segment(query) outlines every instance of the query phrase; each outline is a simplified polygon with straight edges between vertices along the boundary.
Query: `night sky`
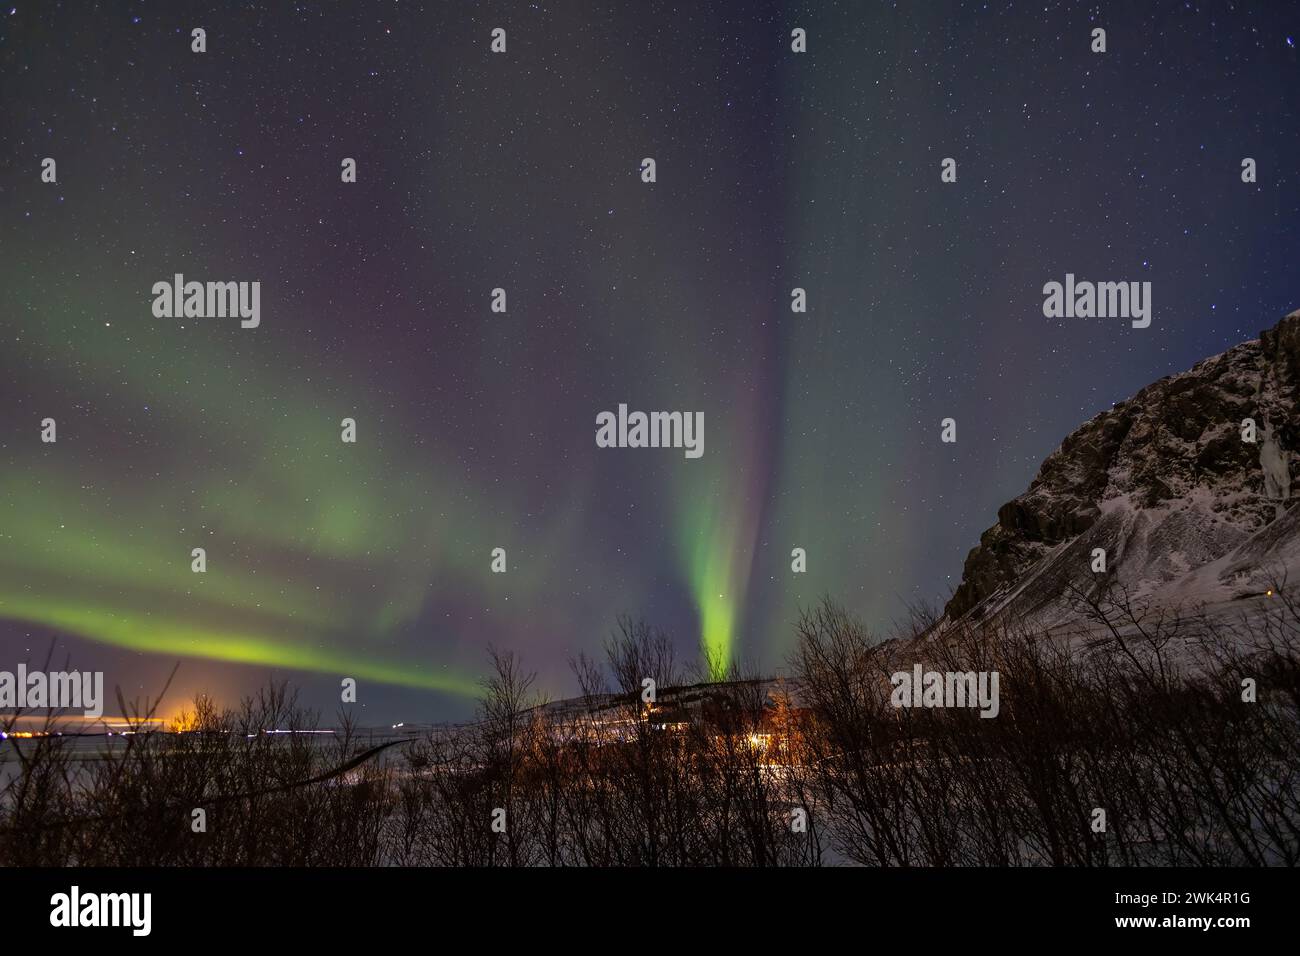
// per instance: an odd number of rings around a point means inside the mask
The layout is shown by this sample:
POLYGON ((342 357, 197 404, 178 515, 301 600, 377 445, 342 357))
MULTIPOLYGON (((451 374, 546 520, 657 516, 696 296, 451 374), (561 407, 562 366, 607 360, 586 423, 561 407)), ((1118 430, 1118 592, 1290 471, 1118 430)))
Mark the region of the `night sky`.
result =
POLYGON ((796 611, 827 593, 882 630, 913 600, 946 600, 977 537, 1074 427, 1150 382, 1251 337, 1300 305, 1300 14, 1294 4, 589 3, 225 5, 8 2, 0 17, 0 670, 54 653, 133 696, 156 691, 176 660, 182 665, 163 712, 199 689, 229 701, 277 674, 333 719, 341 677, 356 677, 363 724, 464 716, 491 645, 519 652, 551 696, 575 694, 566 659, 597 651, 623 611, 662 627, 690 660, 700 645, 771 672, 791 650, 796 611), (154 318, 151 287, 179 272, 188 280, 261 282, 261 326, 244 330, 236 318, 154 318), (1084 280, 1152 282, 1153 320, 1044 318, 1042 286, 1070 272, 1084 280), (596 414, 618 408, 704 412, 706 451, 596 448, 596 414), (791 573, 791 548, 807 549, 808 573, 791 573), (940 420, 957 419, 957 443, 940 442, 940 420), (1257 160, 1258 183, 1241 182, 1241 158, 1257 160), (342 418, 356 418, 357 443, 340 442, 342 418), (1090 51, 1092 28, 1107 29, 1107 53, 1090 51), (943 158, 957 159, 957 183, 940 182, 943 158), (792 288, 807 289, 807 313, 791 312, 792 288), (191 28, 206 29, 207 52, 191 53, 191 28), (357 160, 357 183, 339 181, 343 158, 357 160), (507 30, 507 52, 490 52, 492 28, 507 30), (207 549, 207 573, 191 572, 193 547, 207 549), (793 28, 807 30, 808 53, 791 52, 793 28), (57 160, 57 183, 40 181, 44 157, 57 160), (45 417, 57 420, 57 443, 40 441, 45 417), (507 573, 490 571, 495 547, 507 550, 507 573), (641 181, 642 158, 655 158, 657 182, 641 181), (508 293, 504 315, 489 308, 496 287, 508 293))

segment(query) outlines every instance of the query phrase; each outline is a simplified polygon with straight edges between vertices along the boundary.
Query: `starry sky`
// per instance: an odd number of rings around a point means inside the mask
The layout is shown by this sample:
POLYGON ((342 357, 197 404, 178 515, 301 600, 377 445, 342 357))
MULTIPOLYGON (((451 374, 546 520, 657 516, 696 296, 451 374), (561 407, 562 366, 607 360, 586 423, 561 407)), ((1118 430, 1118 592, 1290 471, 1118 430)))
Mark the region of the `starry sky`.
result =
POLYGON ((769 672, 790 652, 797 610, 829 594, 884 632, 912 600, 943 601, 958 583, 965 553, 1067 433, 1144 385, 1255 335, 1300 304, 1300 79, 1294 4, 829 2, 220 4, 7 2, 0 19, 0 670, 53 653, 134 696, 152 693, 180 661, 163 713, 199 690, 228 701, 276 675, 299 685, 306 703, 333 714, 341 676, 356 678, 361 722, 454 719, 469 713, 490 645, 519 652, 552 697, 575 693, 567 659, 596 652, 622 612, 667 631, 684 659, 711 651, 769 672), (1153 323, 1043 317, 1041 286, 1070 272, 1083 279, 1152 282, 1153 323), (633 409, 703 411, 706 453, 595 447, 596 415, 623 402, 633 409), (261 282, 261 327, 245 330, 232 318, 154 318, 151 287, 178 272, 193 280, 261 282), (791 548, 807 549, 807 573, 791 573, 791 548), (357 443, 340 442, 342 418, 356 418, 357 443), (943 418, 957 419, 957 443, 939 441, 943 418), (807 289, 807 313, 790 311, 792 288, 807 289), (1245 156, 1258 161, 1258 183, 1240 181, 1245 156), (357 160, 357 183, 339 181, 344 157, 357 160), (793 28, 807 30, 808 53, 790 51, 793 28), (193 547, 207 550, 207 573, 190 571, 193 547), (1093 28, 1107 29, 1107 53, 1090 51, 1093 28), (943 158, 957 160, 957 183, 940 182, 943 158), (490 52, 492 28, 506 29, 507 52, 490 52), (207 52, 191 53, 192 28, 206 29, 207 52), (57 160, 57 183, 40 181, 44 157, 57 160), (507 312, 490 311, 492 289, 506 289, 507 312), (45 417, 57 420, 57 443, 40 441, 45 417), (657 182, 640 179, 642 158, 655 158, 657 182), (496 547, 507 552, 506 574, 489 570, 496 547))

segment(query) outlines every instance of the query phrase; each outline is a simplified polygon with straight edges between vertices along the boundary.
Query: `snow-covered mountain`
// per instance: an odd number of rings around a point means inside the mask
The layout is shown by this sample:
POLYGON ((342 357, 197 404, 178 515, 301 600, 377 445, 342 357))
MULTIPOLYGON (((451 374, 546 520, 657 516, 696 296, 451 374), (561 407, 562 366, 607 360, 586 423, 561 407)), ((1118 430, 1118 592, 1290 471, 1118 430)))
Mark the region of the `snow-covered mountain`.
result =
POLYGON ((1000 615, 1026 616, 1046 625, 1067 623, 1072 587, 1094 594, 1108 579, 1139 600, 1163 604, 1245 607, 1267 593, 1276 574, 1290 572, 1293 581, 1300 581, 1300 508, 1292 507, 1291 485, 1300 446, 1300 314, 1297 310, 1255 339, 1201 362, 1188 371, 1161 379, 1077 429, 1046 459, 1027 491, 999 508, 997 520, 967 557, 961 584, 944 610, 946 622, 1000 615), (1106 575, 1093 572, 1094 549, 1105 549, 1106 575), (1254 443, 1248 439, 1246 419, 1254 421, 1254 443))

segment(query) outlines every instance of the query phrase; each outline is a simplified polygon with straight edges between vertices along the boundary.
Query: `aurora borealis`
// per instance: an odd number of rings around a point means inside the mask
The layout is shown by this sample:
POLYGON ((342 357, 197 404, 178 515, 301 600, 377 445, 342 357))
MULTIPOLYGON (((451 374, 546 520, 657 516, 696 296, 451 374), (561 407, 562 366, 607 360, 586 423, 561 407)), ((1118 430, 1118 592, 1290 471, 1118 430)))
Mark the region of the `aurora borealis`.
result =
POLYGON ((672 636, 682 656, 780 666, 798 609, 828 593, 882 629, 914 599, 945 599, 979 533, 1069 431, 1147 383, 1251 336, 1300 304, 1296 14, 1038 5, 1011 17, 986 4, 403 4, 191 10, 184 4, 63 5, 10 1, 0 25, 0 667, 65 653, 127 692, 146 692, 181 659, 180 691, 248 692, 272 673, 292 677, 322 711, 334 711, 339 677, 357 677, 366 720, 433 719, 466 712, 491 645, 518 651, 553 697, 573 693, 566 660, 598 649, 621 612, 643 617, 672 636), (1039 288, 1069 272, 1152 282, 1153 324, 1043 318, 1039 288), (622 404, 704 412, 707 453, 595 447, 596 414, 622 404), (153 317, 151 286, 174 276, 261 282, 261 322, 153 317), (1090 53, 1088 31, 1106 25, 1111 51, 1090 53), (1259 160, 1259 183, 1239 181, 1241 156, 1259 160), (952 415, 959 442, 940 444, 939 420, 952 415), (808 29, 808 54, 789 51, 794 26, 808 29), (957 158, 957 183, 940 183, 939 161, 957 158), (791 573, 791 548, 807 549, 808 573, 791 573), (495 26, 508 30, 507 53, 488 50, 495 26), (792 288, 807 289, 808 312, 790 312, 792 288), (357 183, 339 181, 344 157, 357 159, 357 183), (194 26, 207 29, 207 52, 189 50, 194 26), (657 182, 640 181, 642 158, 656 158, 657 182), (40 181, 42 158, 57 160, 57 182, 40 181), (357 421, 357 443, 339 442, 345 417, 357 421), (57 443, 41 443, 42 419, 57 421, 57 443), (206 549, 207 572, 190 571, 192 548, 206 549), (506 289, 507 312, 489 310, 492 289, 506 289), (496 547, 509 555, 505 575, 489 568, 496 547))

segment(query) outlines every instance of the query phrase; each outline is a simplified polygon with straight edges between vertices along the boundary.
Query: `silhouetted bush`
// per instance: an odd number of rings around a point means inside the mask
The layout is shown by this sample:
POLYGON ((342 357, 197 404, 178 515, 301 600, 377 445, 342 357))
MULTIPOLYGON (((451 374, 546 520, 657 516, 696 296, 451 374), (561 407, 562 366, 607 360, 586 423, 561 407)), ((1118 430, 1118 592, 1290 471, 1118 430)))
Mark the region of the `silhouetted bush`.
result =
POLYGON ((1085 627, 1061 634, 1002 620, 940 627, 921 610, 895 638, 882 641, 829 599, 801 615, 787 681, 769 681, 734 671, 718 683, 677 664, 670 640, 643 623, 623 619, 607 644, 604 665, 582 656, 571 663, 581 696, 558 704, 536 698, 533 677, 514 655, 494 653, 475 722, 432 731, 378 753, 345 718, 331 737, 264 731, 316 729, 317 721, 281 683, 269 687, 228 711, 200 697, 180 733, 147 733, 149 707, 134 710, 138 733, 112 740, 93 761, 72 752, 70 737, 42 736, 5 742, 0 809, 0 862, 9 865, 124 865, 755 866, 853 863, 877 866, 1030 865, 1296 865, 1300 860, 1300 620, 1293 594, 1281 581, 1265 611, 1241 618, 1144 610, 1122 594, 1074 595, 1085 627), (943 672, 999 672, 999 712, 990 720, 972 708, 894 708, 890 675, 916 666, 943 672), (193 808, 206 811, 206 832, 191 828, 193 808), (643 700, 643 679, 656 682, 655 701, 643 700), (1255 702, 1242 700, 1246 678, 1258 688, 1255 702), (1094 828, 1095 811, 1105 810, 1105 832, 1094 828))

